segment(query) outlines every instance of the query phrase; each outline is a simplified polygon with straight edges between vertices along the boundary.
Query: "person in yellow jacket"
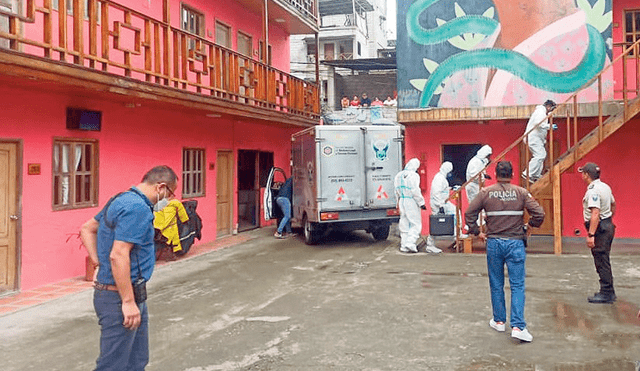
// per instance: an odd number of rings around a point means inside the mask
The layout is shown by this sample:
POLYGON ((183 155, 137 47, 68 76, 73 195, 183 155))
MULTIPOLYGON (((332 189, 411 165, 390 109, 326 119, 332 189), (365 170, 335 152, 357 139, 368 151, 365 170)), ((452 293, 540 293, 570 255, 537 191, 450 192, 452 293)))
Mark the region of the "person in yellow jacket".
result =
POLYGON ((161 231, 162 235, 166 237, 168 241, 168 245, 172 247, 174 253, 182 250, 179 233, 177 218, 179 217, 181 222, 185 222, 189 220, 188 215, 182 203, 174 197, 172 196, 167 206, 158 211, 154 212, 154 228, 161 231))

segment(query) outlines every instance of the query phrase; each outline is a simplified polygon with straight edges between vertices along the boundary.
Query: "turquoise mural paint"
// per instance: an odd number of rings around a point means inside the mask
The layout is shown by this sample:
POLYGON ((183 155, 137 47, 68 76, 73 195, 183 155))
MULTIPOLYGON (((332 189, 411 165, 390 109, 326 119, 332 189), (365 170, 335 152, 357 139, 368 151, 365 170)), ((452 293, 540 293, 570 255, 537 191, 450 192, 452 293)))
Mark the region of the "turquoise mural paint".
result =
POLYGON ((407 31, 410 38, 415 42, 422 45, 434 44, 444 42, 453 37, 466 33, 477 33, 485 35, 489 35, 495 31, 498 26, 498 22, 493 19, 481 16, 473 15, 469 15, 454 19, 441 26, 431 29, 426 29, 421 26, 419 20, 420 14, 424 11, 431 5, 441 0, 418 0, 409 7, 406 18, 407 31))
POLYGON ((587 24, 589 36, 589 47, 580 64, 570 71, 562 72, 552 72, 538 67, 525 56, 517 52, 501 49, 483 49, 464 52, 451 56, 436 68, 426 83, 420 99, 420 107, 427 107, 436 89, 443 80, 457 71, 480 67, 494 68, 508 71, 534 87, 557 93, 570 93, 589 83, 603 68, 606 58, 606 51, 604 42, 597 29, 587 24))

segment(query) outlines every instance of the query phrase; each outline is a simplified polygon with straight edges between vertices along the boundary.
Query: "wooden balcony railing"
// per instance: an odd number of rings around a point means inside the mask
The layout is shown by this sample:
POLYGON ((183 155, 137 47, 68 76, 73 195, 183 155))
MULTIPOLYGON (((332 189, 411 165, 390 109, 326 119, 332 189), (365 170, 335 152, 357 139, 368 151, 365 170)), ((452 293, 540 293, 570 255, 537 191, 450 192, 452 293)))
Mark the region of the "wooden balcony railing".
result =
POLYGON ((0 29, 0 47, 4 38, 5 46, 15 51, 160 85, 225 100, 314 119, 319 118, 318 90, 317 86, 200 37, 172 26, 169 21, 169 0, 163 0, 163 21, 158 20, 109 0, 73 0, 73 15, 66 14, 68 0, 59 0, 57 10, 53 8, 53 0, 26 0, 21 10, 16 13, 0 10, 0 14, 8 17, 8 29, 0 29), (85 15, 84 4, 88 4, 85 15))

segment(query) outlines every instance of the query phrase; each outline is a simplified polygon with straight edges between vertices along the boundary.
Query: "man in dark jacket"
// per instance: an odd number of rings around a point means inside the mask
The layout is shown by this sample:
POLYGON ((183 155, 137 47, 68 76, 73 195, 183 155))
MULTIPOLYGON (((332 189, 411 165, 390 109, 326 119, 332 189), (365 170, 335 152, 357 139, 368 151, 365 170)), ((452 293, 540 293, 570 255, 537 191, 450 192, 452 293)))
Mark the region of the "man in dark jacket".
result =
POLYGON ((291 222, 290 222, 292 211, 291 201, 292 197, 292 179, 290 176, 281 187, 278 192, 276 200, 277 205, 279 206, 284 216, 283 217, 278 226, 277 230, 274 235, 274 237, 281 239, 286 237, 285 233, 284 235, 285 230, 287 235, 292 236, 291 229, 291 222))
POLYGON ((533 337, 526 328, 524 317, 525 293, 525 265, 526 255, 524 241, 526 237, 523 218, 525 208, 530 216, 528 223, 530 227, 539 227, 544 219, 544 211, 527 190, 523 188, 510 183, 512 176, 512 164, 507 161, 501 161, 496 166, 496 172, 497 184, 481 189, 479 194, 470 204, 465 215, 466 223, 470 232, 478 235, 487 242, 486 246, 487 262, 493 312, 493 317, 489 323, 492 328, 500 332, 505 332, 506 312, 504 290, 504 265, 507 264, 511 293, 511 306, 510 325, 512 329, 511 336, 522 341, 531 342, 533 337), (486 233, 480 233, 477 223, 478 215, 483 208, 486 213, 486 233))

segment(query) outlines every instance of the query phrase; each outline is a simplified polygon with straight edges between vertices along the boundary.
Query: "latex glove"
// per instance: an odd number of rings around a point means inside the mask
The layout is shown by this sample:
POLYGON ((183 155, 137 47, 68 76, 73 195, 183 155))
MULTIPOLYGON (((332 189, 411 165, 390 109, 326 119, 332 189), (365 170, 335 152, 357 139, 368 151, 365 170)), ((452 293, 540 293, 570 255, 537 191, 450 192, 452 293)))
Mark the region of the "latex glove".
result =
POLYGON ((440 207, 439 210, 439 214, 444 214, 445 212, 444 207, 440 207))
POLYGON ((423 210, 426 210, 426 205, 423 205, 419 207, 423 210))
POLYGON ((552 130, 554 130, 554 131, 558 129, 558 128, 557 124, 553 124, 552 126, 552 130))
POLYGON ((461 188, 460 185, 455 185, 452 189, 453 191, 457 191, 461 188))

